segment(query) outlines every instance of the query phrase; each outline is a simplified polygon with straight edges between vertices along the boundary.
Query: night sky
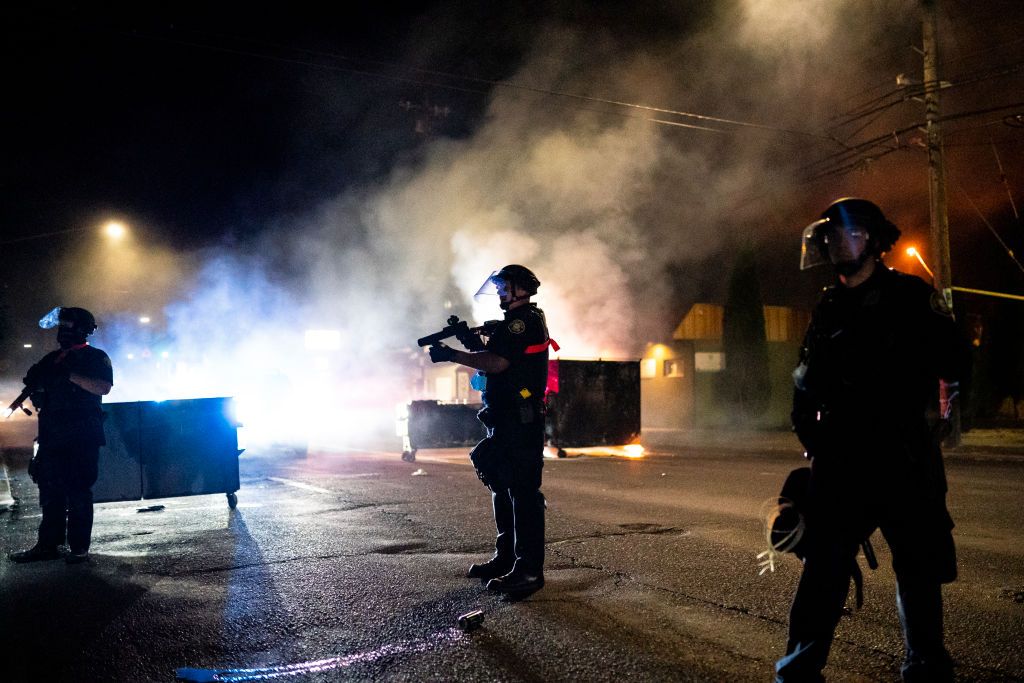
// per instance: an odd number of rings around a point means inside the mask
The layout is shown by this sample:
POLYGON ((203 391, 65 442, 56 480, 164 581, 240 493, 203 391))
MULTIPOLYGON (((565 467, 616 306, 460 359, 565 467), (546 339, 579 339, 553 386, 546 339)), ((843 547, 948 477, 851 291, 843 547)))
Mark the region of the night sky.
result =
MULTIPOLYGON (((322 11, 257 11, 246 4, 199 10, 101 10, 81 5, 5 17, 4 198, 0 211, 0 330, 6 359, 42 313, 55 304, 92 306, 105 319, 197 301, 195 282, 220 283, 200 264, 225 263, 280 290, 239 304, 251 310, 274 310, 280 298, 337 326, 364 312, 353 300, 388 301, 410 330, 442 317, 441 304, 467 290, 476 272, 530 257, 580 322, 573 330, 582 338, 611 330, 607 347, 629 352, 628 343, 668 332, 694 300, 721 300, 731 259, 739 246, 755 247, 770 303, 809 306, 825 275, 796 273, 800 229, 834 198, 855 193, 875 199, 915 243, 927 248, 926 162, 912 130, 860 151, 854 145, 923 121, 923 105, 895 86, 897 73, 921 80, 918 2, 861 3, 736 1, 712 3, 533 3, 406 2, 322 11), (96 246, 98 226, 114 217, 130 225, 139 256, 131 274, 108 274, 96 246), (620 319, 592 307, 600 300, 636 315, 620 319), (535 247, 508 246, 504 233, 526 235, 535 247), (700 114, 713 120, 630 107, 622 103, 700 114), (562 252, 581 255, 575 267, 555 257, 562 252)), ((1024 275, 991 233, 1024 254, 1019 213, 1024 201, 1024 10, 1015 0, 940 3, 942 75, 956 84, 945 94, 944 113, 968 114, 947 123, 954 282, 1024 293, 1024 275)), ((895 253, 889 262, 912 273, 917 266, 895 253)))

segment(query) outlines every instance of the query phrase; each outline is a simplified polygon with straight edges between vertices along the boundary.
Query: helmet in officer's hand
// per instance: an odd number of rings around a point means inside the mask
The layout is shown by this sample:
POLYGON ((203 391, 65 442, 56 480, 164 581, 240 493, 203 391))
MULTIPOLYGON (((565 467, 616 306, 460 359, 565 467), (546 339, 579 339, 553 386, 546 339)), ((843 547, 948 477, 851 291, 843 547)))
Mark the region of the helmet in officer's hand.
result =
POLYGON ((835 201, 822 213, 820 219, 805 228, 802 235, 801 258, 801 271, 830 261, 827 246, 830 236, 835 236, 839 230, 850 232, 865 231, 868 236, 867 253, 877 257, 889 251, 900 237, 900 230, 886 218, 880 208, 872 202, 861 198, 847 197, 835 201))

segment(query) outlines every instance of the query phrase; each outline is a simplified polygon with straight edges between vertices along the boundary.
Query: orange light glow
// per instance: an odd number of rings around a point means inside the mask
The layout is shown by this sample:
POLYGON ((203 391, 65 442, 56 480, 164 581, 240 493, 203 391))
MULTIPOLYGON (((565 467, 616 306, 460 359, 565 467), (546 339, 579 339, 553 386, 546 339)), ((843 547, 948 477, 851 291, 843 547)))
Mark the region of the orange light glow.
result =
POLYGON ((916 259, 927 273, 930 277, 934 278, 934 274, 924 260, 920 252, 914 246, 910 246, 905 250, 907 255, 916 259))
POLYGON ((636 459, 644 457, 645 451, 644 447, 639 444, 629 444, 620 446, 602 446, 578 448, 567 448, 563 450, 569 457, 582 455, 593 456, 599 456, 622 457, 636 459))
POLYGON ((125 237, 127 230, 126 226, 124 224, 117 221, 110 221, 104 227, 104 233, 110 238, 114 240, 120 240, 125 237))

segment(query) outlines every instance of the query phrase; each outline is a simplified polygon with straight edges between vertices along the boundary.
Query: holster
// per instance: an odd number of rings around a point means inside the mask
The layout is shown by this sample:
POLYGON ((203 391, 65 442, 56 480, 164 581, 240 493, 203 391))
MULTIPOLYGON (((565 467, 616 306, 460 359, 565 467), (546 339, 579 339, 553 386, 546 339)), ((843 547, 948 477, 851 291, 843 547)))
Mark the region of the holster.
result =
POLYGON ((469 456, 479 479, 492 491, 510 487, 513 479, 512 465, 504 447, 492 437, 487 437, 479 442, 470 452, 469 456))
POLYGON ((485 407, 476 413, 478 419, 488 430, 493 429, 496 425, 496 420, 493 412, 489 407, 485 407))
POLYGON ((38 484, 40 472, 40 465, 37 453, 36 455, 33 455, 28 465, 28 474, 33 482, 38 484))

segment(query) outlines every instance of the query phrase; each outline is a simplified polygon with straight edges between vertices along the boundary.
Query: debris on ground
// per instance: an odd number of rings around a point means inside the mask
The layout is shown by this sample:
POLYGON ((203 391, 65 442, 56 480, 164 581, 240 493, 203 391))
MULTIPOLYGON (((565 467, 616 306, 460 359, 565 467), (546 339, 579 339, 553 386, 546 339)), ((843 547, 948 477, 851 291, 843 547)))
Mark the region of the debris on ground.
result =
POLYGON ((460 629, 467 632, 478 628, 483 624, 484 618, 484 614, 483 610, 478 609, 459 616, 457 622, 460 629))

